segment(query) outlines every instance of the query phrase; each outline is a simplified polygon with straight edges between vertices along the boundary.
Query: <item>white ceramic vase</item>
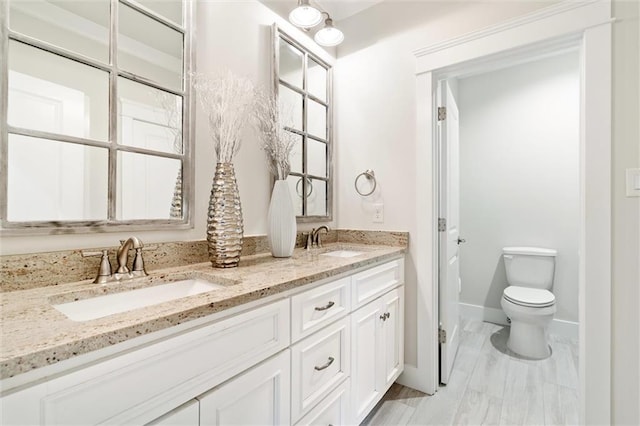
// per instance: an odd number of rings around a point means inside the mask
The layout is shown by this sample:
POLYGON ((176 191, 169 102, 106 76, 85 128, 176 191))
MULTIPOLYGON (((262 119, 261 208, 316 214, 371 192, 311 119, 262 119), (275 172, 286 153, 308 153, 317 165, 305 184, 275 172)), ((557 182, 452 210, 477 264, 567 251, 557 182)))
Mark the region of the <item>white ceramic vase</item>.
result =
POLYGON ((273 189, 268 212, 268 231, 267 236, 271 252, 274 257, 291 257, 295 246, 297 229, 295 213, 288 184, 286 180, 276 180, 273 189))

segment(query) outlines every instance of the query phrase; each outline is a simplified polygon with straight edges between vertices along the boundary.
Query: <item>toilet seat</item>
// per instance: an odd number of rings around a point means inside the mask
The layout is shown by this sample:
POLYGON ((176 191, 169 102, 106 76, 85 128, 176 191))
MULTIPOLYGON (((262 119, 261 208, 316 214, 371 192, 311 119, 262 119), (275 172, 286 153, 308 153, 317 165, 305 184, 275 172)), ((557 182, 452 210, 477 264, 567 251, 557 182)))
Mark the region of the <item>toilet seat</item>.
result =
POLYGON ((539 308, 553 306, 555 303, 555 297, 553 293, 545 289, 531 288, 515 286, 508 286, 503 293, 503 297, 510 302, 521 306, 539 308))

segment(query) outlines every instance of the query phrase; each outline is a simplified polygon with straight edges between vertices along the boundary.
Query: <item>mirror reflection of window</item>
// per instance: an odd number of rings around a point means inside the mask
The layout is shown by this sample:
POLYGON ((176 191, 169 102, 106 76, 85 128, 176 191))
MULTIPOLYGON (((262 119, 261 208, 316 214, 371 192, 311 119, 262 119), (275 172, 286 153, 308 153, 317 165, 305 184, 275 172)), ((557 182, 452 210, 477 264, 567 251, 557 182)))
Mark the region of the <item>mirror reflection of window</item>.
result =
POLYGON ((300 145, 295 147, 290 156, 292 167, 288 182, 297 216, 299 221, 309 221, 328 220, 331 216, 331 170, 330 166, 331 144, 331 95, 330 91, 331 67, 325 63, 276 27, 274 31, 275 36, 274 45, 277 50, 274 56, 278 61, 275 65, 280 117, 286 129, 300 136, 300 145))
POLYGON ((191 114, 188 89, 184 83, 191 62, 188 41, 191 36, 191 20, 193 3, 180 0, 140 0, 131 2, 104 0, 6 0, 8 5, 6 40, 1 40, 8 48, 0 51, 0 75, 7 79, 7 123, 2 123, 1 141, 7 154, 6 177, 2 215, 2 228, 34 228, 81 227, 95 223, 121 225, 126 224, 163 225, 188 223, 184 213, 189 202, 183 180, 192 176, 187 166, 190 150, 186 137, 191 114), (109 102, 114 93, 116 102, 109 102))

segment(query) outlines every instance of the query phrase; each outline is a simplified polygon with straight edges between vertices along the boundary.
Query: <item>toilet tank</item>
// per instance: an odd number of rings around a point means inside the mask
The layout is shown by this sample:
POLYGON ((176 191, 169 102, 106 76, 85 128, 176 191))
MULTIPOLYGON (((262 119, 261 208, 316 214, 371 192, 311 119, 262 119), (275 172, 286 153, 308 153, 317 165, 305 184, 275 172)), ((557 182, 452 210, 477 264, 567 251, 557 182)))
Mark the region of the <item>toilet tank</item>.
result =
POLYGON ((503 254, 505 265, 508 284, 514 286, 545 289, 550 290, 553 284, 555 264, 555 259, 557 251, 553 249, 532 247, 503 247, 503 254))

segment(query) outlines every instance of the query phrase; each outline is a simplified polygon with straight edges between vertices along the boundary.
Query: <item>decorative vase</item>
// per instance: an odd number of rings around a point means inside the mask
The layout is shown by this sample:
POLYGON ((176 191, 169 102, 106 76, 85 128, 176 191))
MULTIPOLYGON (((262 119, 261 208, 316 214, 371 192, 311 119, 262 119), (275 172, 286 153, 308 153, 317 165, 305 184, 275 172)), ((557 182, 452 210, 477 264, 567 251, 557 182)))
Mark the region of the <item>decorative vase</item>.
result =
POLYGON ((208 211, 207 232, 207 237, 209 257, 214 267, 223 268, 236 267, 240 259, 243 241, 243 220, 240 199, 233 164, 229 163, 217 163, 212 187, 208 211))
POLYGON ((268 212, 268 241, 272 255, 275 257, 291 257, 295 246, 297 226, 296 225, 296 219, 288 183, 286 180, 276 180, 273 189, 268 212))
POLYGON ((170 214, 170 219, 182 219, 183 215, 182 214, 182 168, 179 168, 178 171, 172 199, 171 203, 170 214))

